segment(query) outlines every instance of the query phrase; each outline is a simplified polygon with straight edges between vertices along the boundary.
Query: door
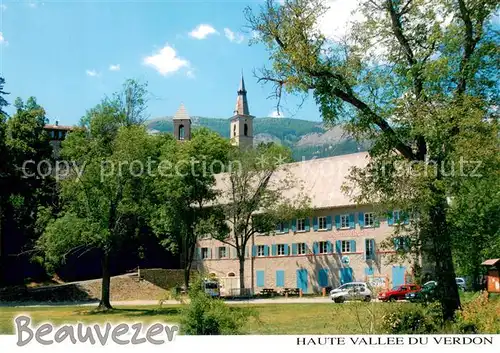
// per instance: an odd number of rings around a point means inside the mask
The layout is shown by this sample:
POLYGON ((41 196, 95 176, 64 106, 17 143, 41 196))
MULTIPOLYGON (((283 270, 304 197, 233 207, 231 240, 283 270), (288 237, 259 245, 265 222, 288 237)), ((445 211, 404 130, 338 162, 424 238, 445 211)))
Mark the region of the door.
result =
POLYGON ((340 278, 341 284, 343 284, 348 283, 353 281, 352 268, 341 268, 340 271, 340 278))
POLYGON ((328 269, 324 268, 326 269, 320 269, 318 272, 318 284, 320 288, 323 288, 328 287, 328 269))
POLYGON ((299 288, 303 293, 307 293, 308 285, 308 281, 307 270, 305 269, 299 269, 296 271, 297 281, 297 288, 299 288))
POLYGON ((405 282, 405 277, 406 267, 402 266, 393 266, 392 271, 392 282, 393 287, 397 287, 404 284, 405 282))

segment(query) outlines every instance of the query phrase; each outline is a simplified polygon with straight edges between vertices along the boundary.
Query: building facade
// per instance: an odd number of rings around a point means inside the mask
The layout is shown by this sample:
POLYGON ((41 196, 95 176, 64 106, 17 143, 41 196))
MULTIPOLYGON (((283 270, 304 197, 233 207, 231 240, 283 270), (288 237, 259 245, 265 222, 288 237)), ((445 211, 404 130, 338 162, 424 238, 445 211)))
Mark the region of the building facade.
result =
POLYGON ((49 135, 50 139, 50 145, 52 146, 53 154, 54 158, 59 158, 60 151, 62 142, 66 137, 68 133, 75 129, 71 126, 65 126, 59 125, 58 121, 55 121, 55 124, 47 124, 43 127, 49 135))
MULTIPOLYGON (((366 281, 375 286, 391 287, 407 283, 411 274, 411 265, 407 263, 390 263, 390 255, 395 253, 398 248, 405 246, 405 238, 397 238, 392 241, 393 248, 382 248, 381 244, 393 233, 395 223, 402 221, 398 211, 389 211, 387 217, 378 218, 373 208, 369 206, 357 206, 342 192, 341 187, 351 167, 360 167, 367 164, 368 153, 356 153, 348 155, 305 161, 286 165, 290 175, 301 182, 301 186, 310 199, 312 211, 309 217, 292 220, 278 224, 275 231, 269 235, 255 235, 246 249, 245 274, 245 287, 257 292, 264 288, 299 288, 304 293, 321 293, 323 288, 336 287, 344 283, 355 281, 366 281)), ((198 244, 195 265, 198 270, 222 279, 227 278, 238 278, 232 283, 239 284, 239 263, 234 247, 213 239, 201 239, 198 244)))

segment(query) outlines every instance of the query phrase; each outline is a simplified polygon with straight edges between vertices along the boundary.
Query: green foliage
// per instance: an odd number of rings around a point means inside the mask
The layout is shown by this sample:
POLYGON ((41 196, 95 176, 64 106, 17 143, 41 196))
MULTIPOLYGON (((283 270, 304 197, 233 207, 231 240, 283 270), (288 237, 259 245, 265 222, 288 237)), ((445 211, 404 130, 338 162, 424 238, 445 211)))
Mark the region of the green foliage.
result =
POLYGON ((256 312, 248 308, 232 308, 226 304, 222 300, 211 298, 203 291, 201 279, 198 279, 191 287, 189 294, 190 303, 182 310, 180 324, 182 334, 189 335, 233 335, 242 333, 242 328, 251 316, 256 316, 256 312))
POLYGON ((440 307, 433 305, 428 306, 414 305, 416 306, 396 308, 382 317, 382 329, 384 334, 434 334, 440 332, 442 323, 440 307))

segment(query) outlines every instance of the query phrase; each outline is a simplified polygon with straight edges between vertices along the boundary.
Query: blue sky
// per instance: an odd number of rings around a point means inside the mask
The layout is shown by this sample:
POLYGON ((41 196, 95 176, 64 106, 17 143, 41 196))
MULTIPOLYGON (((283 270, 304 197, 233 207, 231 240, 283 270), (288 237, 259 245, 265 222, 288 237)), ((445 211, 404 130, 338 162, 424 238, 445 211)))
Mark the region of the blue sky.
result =
MULTIPOLYGON (((174 114, 182 101, 191 115, 229 118, 233 112, 241 69, 244 73, 251 113, 256 116, 269 116, 275 109, 275 101, 267 98, 272 89, 270 85, 263 86, 252 76, 252 69, 268 63, 268 56, 263 46, 247 45, 251 33, 245 33, 243 9, 248 5, 257 6, 261 1, 255 0, 246 2, 237 0, 203 1, 70 1, 3 1, 0 11, 0 71, 6 80, 5 90, 11 93, 7 98, 11 104, 17 96, 25 99, 33 95, 46 110, 51 122, 57 119, 63 124, 74 124, 106 95, 118 91, 126 78, 135 78, 147 82, 153 98, 148 104, 151 118, 174 114)), ((311 98, 299 109, 300 99, 287 96, 283 112, 285 116, 320 121, 319 111, 311 98)), ((14 112, 10 106, 8 113, 14 112)))

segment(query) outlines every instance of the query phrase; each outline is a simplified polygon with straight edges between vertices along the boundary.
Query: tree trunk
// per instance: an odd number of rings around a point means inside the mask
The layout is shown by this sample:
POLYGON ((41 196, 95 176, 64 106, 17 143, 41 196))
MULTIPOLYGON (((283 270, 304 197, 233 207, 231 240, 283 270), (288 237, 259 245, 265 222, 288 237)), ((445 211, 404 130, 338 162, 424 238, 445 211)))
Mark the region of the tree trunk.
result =
POLYGON ((455 278, 456 276, 453 263, 450 230, 446 218, 446 197, 441 194, 436 194, 436 202, 430 209, 430 226, 429 233, 431 237, 432 245, 432 257, 435 263, 435 271, 436 281, 438 282, 437 293, 442 306, 443 319, 447 321, 453 319, 455 311, 460 308, 460 299, 458 289, 455 278))
POLYGON ((101 299, 98 308, 100 310, 107 310, 112 309, 110 302, 110 284, 109 261, 109 253, 105 252, 102 259, 102 282, 101 299))
POLYGON ((245 260, 244 257, 240 258, 239 259, 239 268, 240 286, 240 295, 241 295, 245 294, 243 293, 245 288, 244 267, 245 260))

